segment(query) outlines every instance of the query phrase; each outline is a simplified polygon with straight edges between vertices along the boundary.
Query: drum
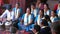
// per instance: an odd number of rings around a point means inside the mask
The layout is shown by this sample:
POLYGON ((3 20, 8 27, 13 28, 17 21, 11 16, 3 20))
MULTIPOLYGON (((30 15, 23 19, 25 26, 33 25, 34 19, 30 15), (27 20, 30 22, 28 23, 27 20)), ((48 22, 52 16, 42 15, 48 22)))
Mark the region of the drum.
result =
POLYGON ((12 26, 12 22, 7 22, 9 21, 5 22, 5 25, 6 31, 9 31, 11 26, 12 26))
POLYGON ((5 26, 4 28, 4 23, 0 22, 0 30, 4 30, 5 26))

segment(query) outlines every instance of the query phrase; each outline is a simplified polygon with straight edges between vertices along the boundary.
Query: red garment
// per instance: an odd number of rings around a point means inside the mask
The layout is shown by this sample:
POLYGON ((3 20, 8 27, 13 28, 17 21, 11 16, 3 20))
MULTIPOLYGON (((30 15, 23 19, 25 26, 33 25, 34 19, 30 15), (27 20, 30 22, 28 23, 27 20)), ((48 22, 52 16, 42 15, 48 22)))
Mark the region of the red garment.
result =
POLYGON ((1 7, 4 3, 3 0, 0 0, 0 5, 1 7))
POLYGON ((24 31, 26 30, 21 30, 23 31, 19 31, 23 34, 29 34, 29 32, 24 31))
POLYGON ((54 7, 54 11, 56 11, 58 7, 58 5, 57 3, 54 7))

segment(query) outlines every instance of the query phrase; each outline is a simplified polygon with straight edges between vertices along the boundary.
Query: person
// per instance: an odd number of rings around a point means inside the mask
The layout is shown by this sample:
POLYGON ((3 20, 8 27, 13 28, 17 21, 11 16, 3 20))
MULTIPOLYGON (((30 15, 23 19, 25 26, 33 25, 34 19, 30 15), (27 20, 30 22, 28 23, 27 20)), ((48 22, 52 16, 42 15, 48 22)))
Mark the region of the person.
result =
POLYGON ((44 19, 47 20, 49 27, 50 27, 52 23, 51 22, 50 18, 47 14, 46 16, 45 14, 44 19))
POLYGON ((57 15, 55 11, 53 10, 52 10, 50 19, 52 23, 59 20, 57 15))
POLYGON ((59 8, 60 2, 59 0, 58 5, 57 3, 54 7, 54 11, 57 11, 59 8))
POLYGON ((34 25, 34 27, 32 31, 33 31, 33 34, 41 34, 40 29, 41 29, 39 25, 34 25))
POLYGON ((2 15, 3 11, 4 8, 2 7, 0 7, 0 15, 2 15))
POLYGON ((31 14, 35 16, 35 4, 33 4, 35 3, 31 4, 31 14))
POLYGON ((40 24, 41 30, 40 29, 41 34, 51 34, 51 30, 49 26, 48 25, 47 21, 44 19, 43 18, 40 24))
POLYGON ((44 9, 44 4, 43 3, 39 3, 38 9, 39 8, 40 9, 44 9))
POLYGON ((56 12, 60 20, 60 0, 59 3, 57 7, 56 12))
MULTIPOLYGON (((22 16, 22 20, 21 24, 23 25, 23 28, 20 24, 19 22, 18 26, 20 26, 21 26, 21 28, 27 31, 28 31, 32 28, 33 28, 32 22, 33 24, 33 18, 34 18, 32 14, 31 15, 31 11, 30 8, 27 8, 26 13, 22 16)), ((20 28, 20 27, 19 27, 19 28, 20 28)))
POLYGON ((14 28, 15 26, 18 30, 18 25, 17 25, 20 21, 23 14, 23 10, 20 6, 19 8, 20 4, 21 3, 16 3, 15 7, 11 10, 14 12, 15 20, 12 22, 16 22, 14 24, 14 28))
POLYGON ((35 3, 31 4, 31 14, 35 15, 33 16, 36 17, 39 11, 39 8, 36 8, 35 4, 33 4, 35 3))
POLYGON ((41 2, 41 0, 37 0, 35 7, 34 13, 35 17, 37 16, 40 8, 39 5, 41 2))
POLYGON ((0 0, 0 7, 2 7, 4 3, 4 1, 2 0, 0 0))
POLYGON ((19 7, 20 5, 20 3, 16 3, 15 8, 12 9, 12 11, 14 11, 16 21, 20 16, 22 16, 23 12, 23 9, 19 7))
POLYGON ((60 21, 55 21, 57 22, 52 23, 51 28, 51 30, 52 34, 60 34, 60 21))
POLYGON ((4 18, 9 21, 12 20, 14 20, 14 13, 11 8, 11 5, 9 5, 9 8, 5 10, 5 11, 0 17, 0 18, 4 18))
POLYGON ((35 24, 40 25, 40 22, 43 17, 44 17, 44 12, 42 8, 40 11, 39 9, 39 13, 36 17, 35 20, 35 24))
POLYGON ((41 0, 37 0, 36 4, 36 8, 39 8, 39 3, 41 3, 41 0))
POLYGON ((46 15, 50 16, 51 14, 51 10, 49 8, 48 4, 44 4, 44 15, 46 15))

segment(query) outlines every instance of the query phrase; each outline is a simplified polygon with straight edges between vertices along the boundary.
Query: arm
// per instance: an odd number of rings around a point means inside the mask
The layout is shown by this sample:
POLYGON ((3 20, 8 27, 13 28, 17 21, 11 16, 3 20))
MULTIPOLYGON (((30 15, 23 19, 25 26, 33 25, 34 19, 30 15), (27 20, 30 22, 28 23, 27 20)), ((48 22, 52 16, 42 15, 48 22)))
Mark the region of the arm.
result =
POLYGON ((14 19, 15 15, 14 17, 14 12, 12 11, 11 15, 12 13, 11 20, 14 19))
POLYGON ((5 10, 5 12, 0 16, 1 18, 5 18, 7 15, 7 10, 5 10))
POLYGON ((37 16, 34 21, 34 24, 37 25, 37 16))
POLYGON ((23 24, 24 20, 24 15, 23 15, 21 20, 21 24, 23 24))
POLYGON ((23 9, 21 7, 18 12, 18 19, 21 15, 22 17, 23 11, 23 9))
POLYGON ((34 16, 32 14, 31 17, 29 24, 28 22, 28 25, 33 24, 34 16))
POLYGON ((19 11, 18 14, 18 18, 21 16, 19 11))

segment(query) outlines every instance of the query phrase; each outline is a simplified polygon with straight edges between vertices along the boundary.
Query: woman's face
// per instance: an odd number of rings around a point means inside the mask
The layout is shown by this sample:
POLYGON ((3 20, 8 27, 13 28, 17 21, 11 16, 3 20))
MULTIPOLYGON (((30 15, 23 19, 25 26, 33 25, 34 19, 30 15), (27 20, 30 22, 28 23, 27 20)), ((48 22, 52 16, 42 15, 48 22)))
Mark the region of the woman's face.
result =
POLYGON ((34 9, 34 7, 35 6, 31 5, 31 9, 34 9))
POLYGON ((26 13, 30 14, 30 10, 31 9, 27 8, 26 13))
POLYGON ((47 5, 45 3, 44 8, 45 9, 47 9, 47 5))
POLYGON ((39 8, 43 5, 40 3, 39 6, 39 8))
POLYGON ((60 3, 58 4, 59 6, 60 8, 60 3))
POLYGON ((15 6, 17 9, 19 7, 17 3, 15 6))
POLYGON ((41 9, 39 12, 40 15, 43 15, 43 13, 41 9))
POLYGON ((55 16, 55 14, 52 10, 51 15, 51 16, 55 16))

